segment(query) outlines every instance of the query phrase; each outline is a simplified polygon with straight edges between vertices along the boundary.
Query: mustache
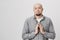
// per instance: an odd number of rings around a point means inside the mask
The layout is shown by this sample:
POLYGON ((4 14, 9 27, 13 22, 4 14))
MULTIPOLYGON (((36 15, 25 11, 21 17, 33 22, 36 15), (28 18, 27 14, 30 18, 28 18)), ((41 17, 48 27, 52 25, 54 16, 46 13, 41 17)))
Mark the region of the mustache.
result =
POLYGON ((41 14, 36 14, 36 16, 39 16, 43 14, 41 14))

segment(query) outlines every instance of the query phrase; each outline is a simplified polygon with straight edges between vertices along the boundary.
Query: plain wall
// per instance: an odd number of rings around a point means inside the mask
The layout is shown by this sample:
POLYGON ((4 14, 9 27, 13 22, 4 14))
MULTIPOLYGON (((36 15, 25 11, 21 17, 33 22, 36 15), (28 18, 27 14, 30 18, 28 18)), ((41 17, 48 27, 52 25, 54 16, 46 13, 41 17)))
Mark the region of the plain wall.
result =
POLYGON ((60 28, 60 0, 0 0, 0 40, 22 40, 21 33, 22 35, 22 31, 25 19, 33 15, 33 6, 34 4, 39 2, 40 3, 42 4, 44 9, 43 14, 46 16, 51 18, 53 22, 55 31, 56 32, 56 36, 55 40, 60 40, 60 30, 59 32, 60 28))

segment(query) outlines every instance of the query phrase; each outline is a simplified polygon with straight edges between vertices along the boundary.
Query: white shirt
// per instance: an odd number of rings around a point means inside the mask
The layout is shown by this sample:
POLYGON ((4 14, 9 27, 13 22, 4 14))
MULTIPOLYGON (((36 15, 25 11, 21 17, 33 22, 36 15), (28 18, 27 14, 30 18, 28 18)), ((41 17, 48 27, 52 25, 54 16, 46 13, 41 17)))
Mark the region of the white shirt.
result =
POLYGON ((44 18, 42 17, 38 19, 35 19, 39 22, 38 23, 44 18))

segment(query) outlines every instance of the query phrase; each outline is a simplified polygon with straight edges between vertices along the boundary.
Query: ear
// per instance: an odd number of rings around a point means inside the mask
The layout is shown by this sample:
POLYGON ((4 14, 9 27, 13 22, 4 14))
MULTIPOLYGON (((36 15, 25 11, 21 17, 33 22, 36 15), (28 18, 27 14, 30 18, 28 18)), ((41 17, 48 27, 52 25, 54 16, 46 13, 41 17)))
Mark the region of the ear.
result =
POLYGON ((43 7, 42 10, 43 12, 43 7))

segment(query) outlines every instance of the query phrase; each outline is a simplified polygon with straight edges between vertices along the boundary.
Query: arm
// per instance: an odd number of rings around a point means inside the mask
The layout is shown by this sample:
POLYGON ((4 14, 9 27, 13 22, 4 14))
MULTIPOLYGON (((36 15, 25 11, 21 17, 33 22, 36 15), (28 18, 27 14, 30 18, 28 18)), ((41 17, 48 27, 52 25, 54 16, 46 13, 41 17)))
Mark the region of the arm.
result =
POLYGON ((28 26, 28 20, 26 20, 24 24, 23 30, 22 33, 22 38, 25 39, 29 39, 27 40, 34 38, 35 34, 35 32, 33 32, 29 33, 29 27, 28 29, 29 24, 28 26))
POLYGON ((44 35, 44 37, 52 39, 56 38, 55 37, 55 33, 52 21, 50 19, 49 28, 49 32, 45 32, 44 35))

